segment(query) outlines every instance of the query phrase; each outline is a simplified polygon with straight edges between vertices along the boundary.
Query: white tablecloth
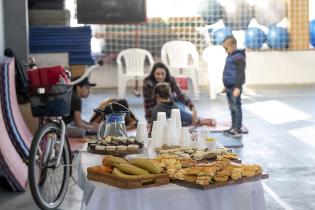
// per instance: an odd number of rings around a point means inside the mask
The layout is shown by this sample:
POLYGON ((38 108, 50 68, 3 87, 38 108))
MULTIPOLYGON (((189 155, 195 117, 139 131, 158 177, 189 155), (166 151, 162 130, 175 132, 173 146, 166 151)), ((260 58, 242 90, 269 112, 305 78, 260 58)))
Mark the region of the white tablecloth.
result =
POLYGON ((200 210, 204 209, 211 210, 264 210, 266 209, 263 189, 261 181, 252 182, 207 190, 202 190, 183 187, 173 184, 164 185, 164 186, 125 190, 111 186, 98 182, 91 181, 87 179, 87 167, 96 165, 100 165, 103 156, 82 152, 80 157, 79 178, 78 184, 83 191, 84 191, 81 209, 90 210, 172 210, 176 209, 183 210, 200 210))

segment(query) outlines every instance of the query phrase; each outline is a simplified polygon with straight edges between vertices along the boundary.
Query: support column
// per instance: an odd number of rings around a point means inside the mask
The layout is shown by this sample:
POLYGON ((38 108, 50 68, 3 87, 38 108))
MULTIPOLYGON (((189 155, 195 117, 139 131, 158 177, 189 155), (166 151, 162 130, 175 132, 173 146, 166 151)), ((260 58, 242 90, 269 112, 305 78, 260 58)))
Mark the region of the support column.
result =
POLYGON ((4 30, 4 22, 3 18, 4 20, 3 9, 3 0, 0 0, 0 56, 3 56, 5 47, 4 44, 5 46, 4 30))
POLYGON ((28 0, 3 0, 4 24, 5 44, 5 48, 11 48, 15 54, 18 59, 23 62, 27 62, 28 58, 29 48, 28 14, 28 0))
POLYGON ((302 50, 309 49, 309 43, 310 39, 309 34, 309 0, 288 0, 288 19, 289 23, 290 43, 290 49, 295 50, 302 50))

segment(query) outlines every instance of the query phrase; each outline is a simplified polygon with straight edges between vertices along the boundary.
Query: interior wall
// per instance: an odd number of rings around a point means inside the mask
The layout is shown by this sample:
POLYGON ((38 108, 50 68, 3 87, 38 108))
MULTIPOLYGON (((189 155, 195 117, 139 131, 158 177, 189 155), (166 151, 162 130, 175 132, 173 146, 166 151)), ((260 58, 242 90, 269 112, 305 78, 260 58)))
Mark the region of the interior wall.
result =
POLYGON ((0 0, 0 56, 3 56, 4 48, 5 48, 4 46, 5 42, 4 35, 4 23, 3 18, 4 20, 3 9, 3 0, 0 0))
POLYGON ((247 52, 247 66, 246 68, 247 84, 257 85, 272 84, 308 84, 315 83, 315 58, 315 50, 306 50, 304 51, 262 51, 258 52, 254 51, 250 52, 247 52))

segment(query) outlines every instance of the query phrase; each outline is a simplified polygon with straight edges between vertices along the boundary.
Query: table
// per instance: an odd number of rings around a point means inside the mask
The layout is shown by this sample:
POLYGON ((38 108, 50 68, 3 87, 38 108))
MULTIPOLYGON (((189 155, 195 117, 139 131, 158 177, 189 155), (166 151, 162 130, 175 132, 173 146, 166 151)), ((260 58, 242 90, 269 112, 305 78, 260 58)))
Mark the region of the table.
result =
POLYGON ((266 208, 263 189, 261 181, 252 182, 207 190, 201 190, 183 187, 174 184, 170 184, 162 186, 138 189, 131 189, 127 190, 118 188, 98 182, 87 180, 87 167, 96 165, 100 165, 103 156, 92 154, 85 152, 81 152, 80 158, 78 186, 84 191, 82 201, 81 210, 172 210, 176 209, 183 210, 200 210, 204 209, 211 210, 265 210, 266 208))

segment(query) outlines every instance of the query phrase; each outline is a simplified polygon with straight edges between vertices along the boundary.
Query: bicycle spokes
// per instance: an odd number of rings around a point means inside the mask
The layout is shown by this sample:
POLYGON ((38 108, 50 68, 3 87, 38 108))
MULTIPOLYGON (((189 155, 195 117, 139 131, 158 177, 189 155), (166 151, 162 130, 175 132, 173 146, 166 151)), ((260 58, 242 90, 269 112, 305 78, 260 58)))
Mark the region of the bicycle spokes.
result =
POLYGON ((71 168, 71 163, 68 143, 62 144, 60 142, 60 133, 58 124, 54 123, 50 123, 41 128, 35 136, 31 146, 29 166, 29 175, 31 191, 34 199, 40 208, 47 209, 54 209, 60 205, 65 196, 68 186, 71 168), (58 157, 60 157, 60 161, 58 165, 58 157))

